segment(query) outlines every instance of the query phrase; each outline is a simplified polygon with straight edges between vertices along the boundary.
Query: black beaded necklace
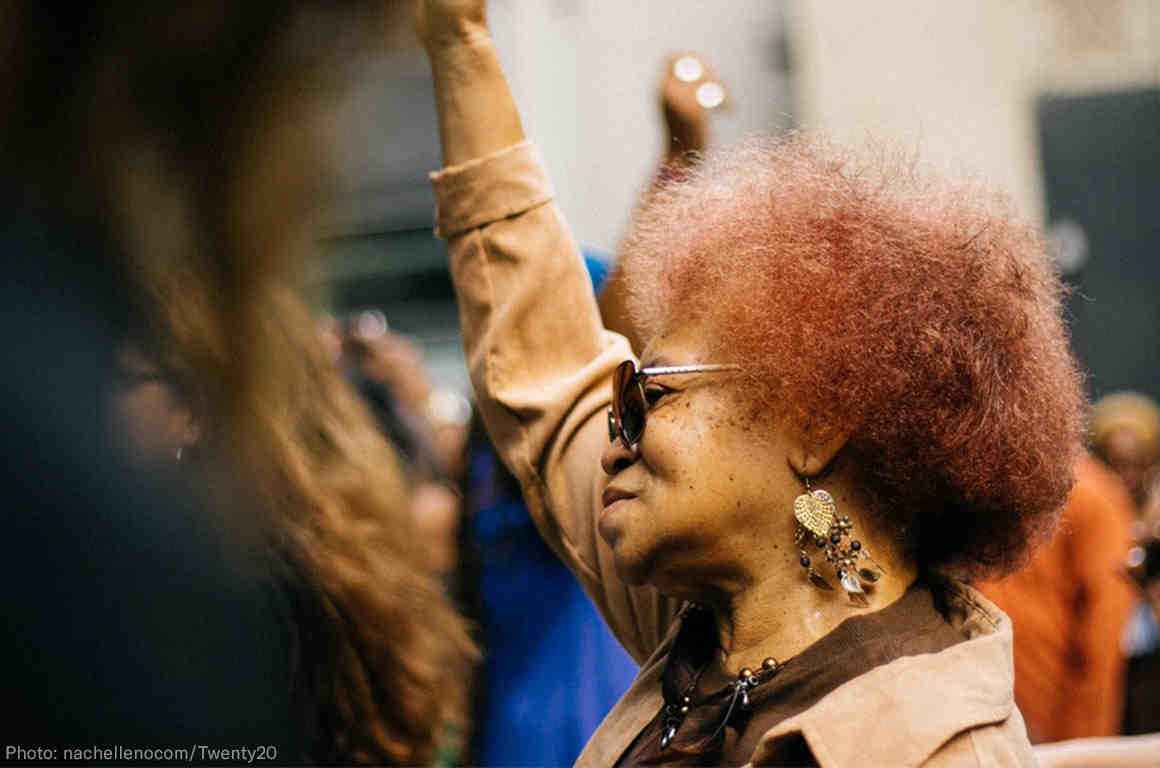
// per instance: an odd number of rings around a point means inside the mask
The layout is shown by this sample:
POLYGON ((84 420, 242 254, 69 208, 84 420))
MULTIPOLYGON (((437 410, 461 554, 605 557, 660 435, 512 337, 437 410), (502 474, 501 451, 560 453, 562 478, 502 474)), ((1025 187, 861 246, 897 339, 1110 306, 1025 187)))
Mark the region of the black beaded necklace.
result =
MULTIPOLYGON (((771 657, 767 657, 756 671, 746 666, 740 670, 736 679, 728 685, 731 690, 730 701, 724 716, 711 737, 714 738, 728 725, 738 707, 742 710, 747 710, 750 705, 749 692, 771 680, 782 670, 787 662, 781 662, 771 657)), ((676 701, 666 701, 663 712, 660 746, 662 750, 666 749, 672 741, 680 727, 691 710, 702 702, 694 702, 692 697, 709 662, 705 662, 698 670, 676 701)), ((706 610, 702 605, 690 604, 686 611, 706 610)))

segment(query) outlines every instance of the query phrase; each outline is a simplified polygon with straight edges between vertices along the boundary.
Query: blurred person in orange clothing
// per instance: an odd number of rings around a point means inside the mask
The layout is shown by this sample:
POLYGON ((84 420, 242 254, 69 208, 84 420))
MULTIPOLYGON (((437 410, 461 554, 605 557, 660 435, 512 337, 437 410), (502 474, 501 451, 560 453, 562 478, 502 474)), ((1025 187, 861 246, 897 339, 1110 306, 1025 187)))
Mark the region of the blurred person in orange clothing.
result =
MULTIPOLYGON (((1092 406, 1091 443, 1093 452, 1118 474, 1127 486, 1134 503, 1133 537, 1139 545, 1160 536, 1160 419, 1160 406, 1147 395, 1130 391, 1120 391, 1106 395, 1092 406)), ((1160 650, 1160 624, 1145 600, 1139 600, 1133 613, 1122 644, 1129 658, 1144 656, 1160 650)))
POLYGON ((1039 549, 1027 566, 1001 581, 979 585, 980 589, 1013 619, 1014 632, 1015 696, 1033 743, 1119 734, 1122 713, 1125 660, 1120 643, 1136 598, 1124 570, 1132 539, 1133 502, 1127 488, 1116 474, 1090 455, 1077 462, 1075 485, 1066 505, 1057 534, 1039 549))

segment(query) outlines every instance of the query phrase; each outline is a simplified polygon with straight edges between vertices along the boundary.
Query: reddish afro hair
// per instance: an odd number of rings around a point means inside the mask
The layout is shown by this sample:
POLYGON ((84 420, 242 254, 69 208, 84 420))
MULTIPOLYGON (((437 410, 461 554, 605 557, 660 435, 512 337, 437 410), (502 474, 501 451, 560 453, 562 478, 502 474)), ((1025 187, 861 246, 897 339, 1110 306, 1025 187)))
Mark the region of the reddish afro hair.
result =
POLYGON ((1050 532, 1069 491, 1081 443, 1084 406, 1080 374, 1071 355, 1061 315, 1062 288, 1037 229, 1018 220, 1007 200, 971 184, 948 183, 921 172, 906 155, 876 148, 857 154, 816 137, 793 135, 783 139, 752 139, 738 147, 709 155, 687 178, 659 187, 636 213, 620 257, 635 323, 644 341, 691 322, 700 326, 714 359, 745 363, 747 392, 762 411, 792 420, 822 440, 828 431, 850 431, 848 451, 883 523, 895 527, 920 565, 970 576, 1002 573, 1021 562, 1031 545, 1050 532))

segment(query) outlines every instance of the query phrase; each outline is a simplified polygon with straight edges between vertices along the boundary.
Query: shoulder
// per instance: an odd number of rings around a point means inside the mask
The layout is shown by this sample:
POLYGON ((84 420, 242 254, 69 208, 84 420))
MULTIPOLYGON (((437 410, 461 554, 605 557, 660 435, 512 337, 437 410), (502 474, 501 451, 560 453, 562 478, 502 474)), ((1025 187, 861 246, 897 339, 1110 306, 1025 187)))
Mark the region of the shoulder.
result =
POLYGON ((964 584, 948 580, 939 589, 947 622, 964 635, 964 641, 938 652, 904 657, 874 669, 842 685, 807 710, 776 725, 763 736, 753 754, 752 765, 777 764, 777 756, 788 740, 803 739, 819 765, 829 767, 865 765, 920 766, 1008 766, 1035 765, 1023 720, 1014 702, 1010 620, 976 590, 964 584))
MULTIPOLYGON (((1038 764, 1027 736, 1023 719, 1016 708, 1006 720, 974 726, 955 734, 925 757, 915 760, 903 749, 892 755, 877 754, 872 761, 858 755, 836 755, 822 743, 811 743, 809 736, 799 731, 786 734, 775 740, 762 743, 751 758, 748 768, 765 765, 784 765, 783 758, 787 755, 795 755, 794 764, 818 765, 824 768, 873 764, 908 766, 917 768, 1032 768, 1038 764)), ((899 733, 899 737, 905 739, 906 733, 899 733)))
POLYGON ((926 768, 992 767, 997 766, 1008 767, 1037 765, 1033 750, 1026 735, 1025 723, 1016 708, 1009 717, 999 722, 973 727, 954 736, 935 751, 922 765, 926 768))

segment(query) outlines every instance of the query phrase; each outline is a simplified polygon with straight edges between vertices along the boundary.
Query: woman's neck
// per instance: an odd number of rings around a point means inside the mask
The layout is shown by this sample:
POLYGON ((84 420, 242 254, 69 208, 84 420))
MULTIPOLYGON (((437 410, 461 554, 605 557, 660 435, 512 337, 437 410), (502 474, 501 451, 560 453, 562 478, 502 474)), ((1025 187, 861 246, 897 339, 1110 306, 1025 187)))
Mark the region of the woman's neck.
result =
POLYGON ((721 682, 734 679, 742 668, 758 669, 766 657, 786 661, 832 631, 847 618, 883 609, 901 597, 917 578, 917 568, 903 557, 899 542, 862 529, 859 538, 876 563, 881 565, 882 575, 865 593, 865 606, 852 602, 839 584, 832 568, 823 563, 814 565, 834 589, 824 590, 813 585, 798 561, 798 553, 784 546, 770 546, 767 551, 755 553, 749 577, 736 588, 712 601, 722 651, 716 663, 704 674, 721 682))

